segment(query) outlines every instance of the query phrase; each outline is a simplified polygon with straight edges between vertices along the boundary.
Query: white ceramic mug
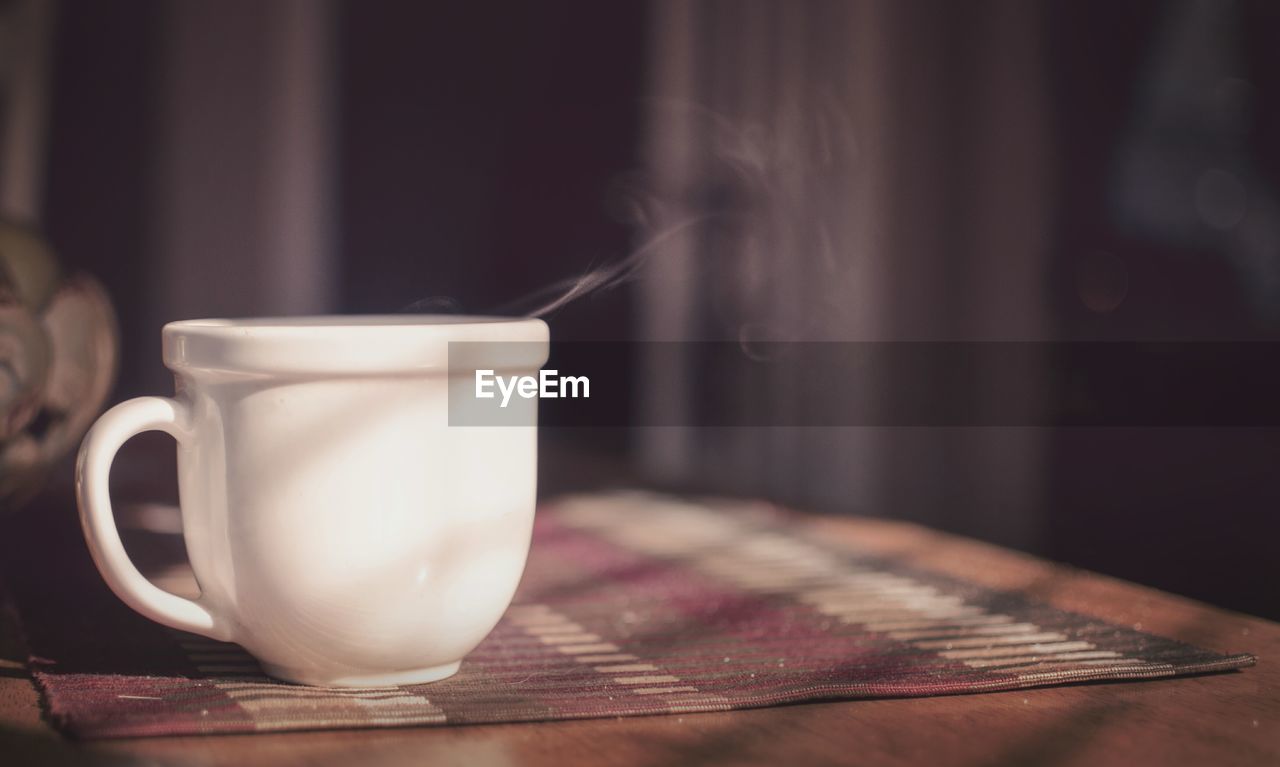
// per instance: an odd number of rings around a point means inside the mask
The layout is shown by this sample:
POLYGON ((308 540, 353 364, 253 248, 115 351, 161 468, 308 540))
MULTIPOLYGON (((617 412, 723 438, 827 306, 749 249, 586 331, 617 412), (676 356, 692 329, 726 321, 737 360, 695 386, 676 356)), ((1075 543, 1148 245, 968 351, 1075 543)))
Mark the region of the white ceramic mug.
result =
POLYGON ((548 328, 540 319, 402 316, 177 321, 163 327, 164 362, 176 377, 176 397, 140 397, 105 412, 83 440, 75 477, 82 524, 94 560, 113 592, 142 615, 175 628, 241 644, 274 676, 302 684, 369 686, 430 682, 447 677, 496 624, 510 602, 523 570, 531 534, 536 484, 536 399, 513 401, 525 426, 449 426, 449 379, 470 378, 476 366, 534 376, 547 359, 548 328), (145 430, 165 431, 177 439, 180 502, 186 548, 202 594, 194 601, 163 591, 145 579, 128 558, 116 528, 107 489, 112 458, 125 440, 145 430), (449 370, 449 342, 515 342, 471 346, 469 370, 449 370))

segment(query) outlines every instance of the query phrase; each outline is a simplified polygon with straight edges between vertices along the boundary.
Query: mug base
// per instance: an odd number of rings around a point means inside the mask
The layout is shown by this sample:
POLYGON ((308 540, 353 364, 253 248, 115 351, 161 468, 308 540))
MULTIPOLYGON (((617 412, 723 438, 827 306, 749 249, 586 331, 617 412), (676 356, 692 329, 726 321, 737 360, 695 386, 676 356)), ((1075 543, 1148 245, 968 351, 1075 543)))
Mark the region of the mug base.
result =
POLYGON ((266 663, 261 664, 264 671, 272 677, 292 683, 315 686, 340 687, 378 687, 422 684, 439 681, 452 676, 459 670, 461 661, 426 668, 368 674, 324 674, 309 670, 293 669, 266 663))

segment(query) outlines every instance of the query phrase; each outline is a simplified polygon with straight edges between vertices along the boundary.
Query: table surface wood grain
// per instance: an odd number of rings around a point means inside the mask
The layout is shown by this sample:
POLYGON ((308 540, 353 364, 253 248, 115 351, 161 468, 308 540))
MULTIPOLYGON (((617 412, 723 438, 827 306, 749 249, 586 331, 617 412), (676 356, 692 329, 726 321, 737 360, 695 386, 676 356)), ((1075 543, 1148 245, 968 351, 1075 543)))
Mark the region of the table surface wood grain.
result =
POLYGON ((42 720, 38 697, 21 663, 25 655, 11 615, 0 615, 0 765, 51 764, 326 765, 469 765, 474 767, 531 765, 866 764, 999 765, 1280 764, 1280 625, 908 524, 853 518, 821 518, 818 523, 834 541, 902 557, 914 564, 1005 589, 1020 589, 1063 608, 1224 652, 1252 652, 1259 664, 1244 671, 1190 678, 1086 685, 920 699, 888 699, 799 705, 726 713, 523 724, 141 739, 75 743, 60 737, 42 720))

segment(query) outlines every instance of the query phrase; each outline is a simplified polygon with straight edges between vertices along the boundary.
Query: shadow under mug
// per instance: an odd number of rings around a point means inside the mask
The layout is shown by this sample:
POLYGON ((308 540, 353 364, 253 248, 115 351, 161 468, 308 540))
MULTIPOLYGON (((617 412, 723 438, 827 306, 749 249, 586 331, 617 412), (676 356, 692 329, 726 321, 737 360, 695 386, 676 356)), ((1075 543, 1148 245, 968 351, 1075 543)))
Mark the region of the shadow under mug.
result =
POLYGON ((496 624, 514 596, 527 556, 536 502, 536 399, 513 400, 503 426, 450 426, 449 380, 473 376, 477 367, 535 376, 548 355, 548 327, 537 319, 404 315, 181 321, 163 327, 164 364, 175 373, 176 395, 130 399, 105 413, 84 438, 75 474, 82 526, 95 562, 110 588, 134 610, 167 626, 242 645, 274 677, 299 683, 340 686, 374 686, 430 682, 448 677, 496 624), (201 594, 193 601, 163 591, 148 581, 128 558, 115 525, 108 490, 111 462, 124 441, 145 430, 166 431, 177 440, 180 503, 186 548, 201 594), (450 369, 449 343, 468 343, 470 370, 450 369))

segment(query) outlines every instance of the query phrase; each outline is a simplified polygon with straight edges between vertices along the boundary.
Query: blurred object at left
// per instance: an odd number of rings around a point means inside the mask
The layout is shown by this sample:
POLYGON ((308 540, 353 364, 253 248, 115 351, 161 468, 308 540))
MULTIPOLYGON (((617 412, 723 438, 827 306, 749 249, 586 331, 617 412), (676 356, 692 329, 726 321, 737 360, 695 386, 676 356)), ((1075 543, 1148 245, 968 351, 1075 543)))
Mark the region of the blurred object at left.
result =
POLYGON ((38 225, 45 178, 50 54, 55 15, 54 0, 0 0, 0 355, 0 514, 16 508, 39 490, 54 464, 73 449, 103 407, 115 380, 119 347, 116 315, 100 283, 85 274, 65 274, 38 225))
POLYGON ((118 356, 118 338, 115 316, 106 293, 94 279, 84 274, 63 275, 52 249, 36 231, 13 223, 0 221, 0 513, 13 509, 38 491, 53 464, 77 444, 104 404, 114 381, 118 356))

